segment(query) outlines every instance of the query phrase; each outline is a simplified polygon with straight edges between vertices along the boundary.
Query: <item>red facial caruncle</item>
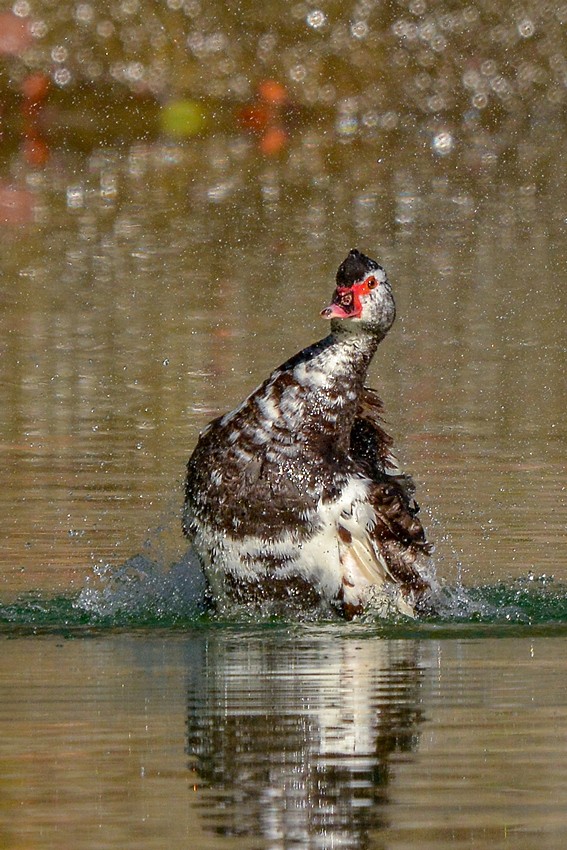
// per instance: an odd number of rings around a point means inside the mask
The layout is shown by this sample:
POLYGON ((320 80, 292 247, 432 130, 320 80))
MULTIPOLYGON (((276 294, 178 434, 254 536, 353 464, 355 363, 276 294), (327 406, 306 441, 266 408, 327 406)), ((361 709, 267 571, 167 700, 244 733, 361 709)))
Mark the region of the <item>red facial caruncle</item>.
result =
POLYGON ((345 319, 350 318, 360 318, 362 314, 363 304, 362 299, 380 284, 378 280, 373 274, 355 283, 351 286, 337 287, 333 296, 331 304, 321 311, 321 316, 328 319, 337 318, 345 319))

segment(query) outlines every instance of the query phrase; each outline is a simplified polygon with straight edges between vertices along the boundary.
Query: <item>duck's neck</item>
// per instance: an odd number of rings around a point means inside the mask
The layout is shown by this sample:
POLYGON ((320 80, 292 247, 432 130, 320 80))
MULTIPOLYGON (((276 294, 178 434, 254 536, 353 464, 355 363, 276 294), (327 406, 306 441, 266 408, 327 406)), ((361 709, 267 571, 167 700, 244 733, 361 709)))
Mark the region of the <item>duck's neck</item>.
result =
POLYGON ((315 441, 322 449, 340 453, 348 451, 351 430, 356 416, 369 365, 380 341, 380 337, 370 333, 352 333, 333 328, 331 334, 311 349, 312 355, 298 360, 293 369, 293 376, 302 389, 301 432, 307 442, 315 441))

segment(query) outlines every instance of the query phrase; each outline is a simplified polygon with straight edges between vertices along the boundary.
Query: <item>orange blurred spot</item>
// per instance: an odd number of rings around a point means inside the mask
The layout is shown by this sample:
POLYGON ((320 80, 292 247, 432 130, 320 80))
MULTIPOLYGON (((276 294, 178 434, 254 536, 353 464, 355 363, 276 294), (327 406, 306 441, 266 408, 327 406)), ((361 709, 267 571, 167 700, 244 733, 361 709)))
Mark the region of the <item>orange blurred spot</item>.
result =
POLYGON ((0 54, 19 56, 30 46, 33 40, 28 21, 17 16, 12 12, 2 12, 0 15, 0 54))
POLYGON ((0 185, 0 225, 4 224, 15 225, 22 225, 33 221, 34 213, 34 203, 32 194, 26 189, 22 189, 9 185, 0 185))
POLYGON ((254 101, 242 107, 237 114, 240 125, 253 132, 260 132, 268 125, 275 124, 281 113, 281 109, 288 101, 287 91, 282 84, 274 80, 264 80, 258 86, 257 95, 254 101))
POLYGON ((263 80, 258 87, 258 94, 261 100, 265 101, 267 103, 279 106, 287 102, 288 98, 287 92, 284 86, 280 83, 274 80, 263 80))
POLYGON ((277 127, 272 127, 267 130, 259 142, 259 146, 262 153, 269 156, 278 154, 280 152, 285 148, 288 139, 287 134, 283 128, 277 127))
POLYGON ((242 107, 238 113, 238 118, 239 122, 244 128, 253 132, 260 132, 269 122, 271 118, 271 112, 270 108, 263 104, 260 103, 242 107))
POLYGON ((21 91, 27 101, 31 104, 37 104, 45 98, 49 89, 49 78, 44 74, 40 73, 36 73, 30 75, 24 79, 21 85, 21 91))
POLYGON ((289 100, 285 87, 280 83, 274 80, 263 80, 258 86, 257 95, 254 101, 242 107, 237 114, 240 125, 251 132, 261 135, 258 144, 260 151, 264 154, 269 156, 278 154, 286 145, 288 140, 288 134, 285 129, 289 100))
POLYGON ((23 153, 25 161, 32 166, 44 166, 49 159, 50 153, 47 145, 41 138, 25 138, 23 145, 23 153))

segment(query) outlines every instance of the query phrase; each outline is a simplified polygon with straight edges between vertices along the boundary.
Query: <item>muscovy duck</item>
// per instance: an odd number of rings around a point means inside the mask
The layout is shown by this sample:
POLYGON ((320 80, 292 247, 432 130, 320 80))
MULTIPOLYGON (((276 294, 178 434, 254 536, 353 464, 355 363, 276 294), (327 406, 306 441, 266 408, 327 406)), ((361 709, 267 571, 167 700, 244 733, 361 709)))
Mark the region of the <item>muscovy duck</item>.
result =
POLYGON ((354 248, 339 267, 332 302, 320 314, 330 321, 330 334, 283 363, 235 409, 212 421, 201 434, 187 467, 183 528, 201 562, 214 604, 239 603, 270 611, 289 610, 289 606, 317 613, 335 610, 349 620, 370 608, 385 616, 395 611, 414 617, 426 603, 431 586, 424 574, 431 549, 419 520, 412 479, 400 470, 381 420, 382 404, 375 391, 365 386, 366 372, 379 344, 395 321, 395 301, 384 268, 354 248))

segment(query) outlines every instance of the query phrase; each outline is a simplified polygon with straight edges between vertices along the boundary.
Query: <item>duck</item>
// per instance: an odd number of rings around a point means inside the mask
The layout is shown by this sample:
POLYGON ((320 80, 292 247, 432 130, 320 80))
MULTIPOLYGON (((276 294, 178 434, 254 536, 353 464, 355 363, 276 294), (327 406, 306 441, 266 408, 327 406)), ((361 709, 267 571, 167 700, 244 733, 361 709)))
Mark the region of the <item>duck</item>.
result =
POLYGON ((392 289, 384 267, 355 248, 338 267, 333 297, 320 316, 330 322, 330 333, 281 364, 236 407, 205 426, 188 461, 182 526, 206 578, 208 602, 219 612, 234 606, 269 613, 297 611, 309 616, 338 616, 350 620, 371 611, 385 617, 401 615, 414 618, 427 610, 432 588, 431 546, 420 520, 413 479, 403 472, 393 452, 393 440, 384 429, 382 401, 376 391, 366 386, 367 372, 379 345, 395 322, 396 308, 392 289))

